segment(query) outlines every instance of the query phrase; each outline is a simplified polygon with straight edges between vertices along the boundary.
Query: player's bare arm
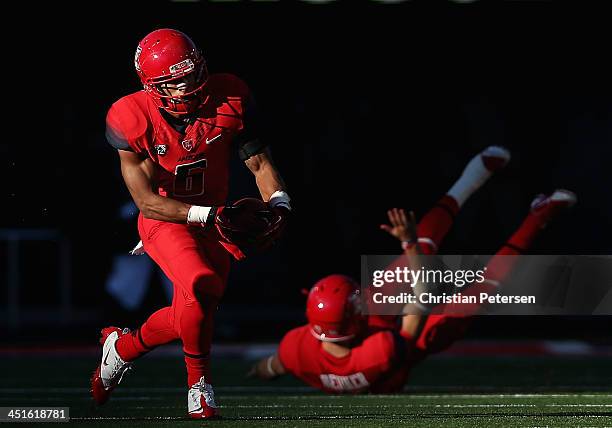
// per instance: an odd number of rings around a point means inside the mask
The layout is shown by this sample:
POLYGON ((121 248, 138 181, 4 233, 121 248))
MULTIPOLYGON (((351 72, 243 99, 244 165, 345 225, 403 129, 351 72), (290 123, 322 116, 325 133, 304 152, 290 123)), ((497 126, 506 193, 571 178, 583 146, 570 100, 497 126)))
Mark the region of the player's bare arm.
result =
POLYGON ((418 239, 416 227, 416 222, 414 212, 411 210, 408 216, 404 209, 392 208, 387 213, 390 224, 391 225, 383 224, 379 227, 401 242, 402 248, 407 255, 416 254, 422 254, 418 244, 418 239))
POLYGON ((186 223, 190 205, 181 202, 170 198, 159 196, 152 191, 153 171, 154 166, 151 160, 147 158, 143 159, 141 155, 133 152, 122 150, 118 150, 121 163, 121 172, 127 187, 133 199, 145 218, 149 218, 153 219, 177 223, 186 223))
MULTIPOLYGON (((401 322, 401 332, 404 337, 418 338, 424 326, 427 319, 427 314, 423 311, 421 307, 412 305, 410 309, 404 311, 405 315, 403 315, 401 322)), ((418 245, 414 245, 409 248, 405 249, 405 253, 410 259, 410 264, 412 265, 412 269, 417 269, 420 264, 419 255, 421 254, 418 245)), ((417 283, 413 289, 416 295, 417 294, 424 291, 424 284, 417 283)))
POLYGON ((286 371, 279 358, 277 354, 275 354, 260 360, 252 366, 251 370, 247 374, 248 377, 255 377, 266 380, 270 380, 280 376, 286 374, 286 371))
MULTIPOLYGON (((393 208, 387 211, 387 216, 391 225, 383 224, 379 227, 401 242, 404 253, 408 257, 413 268, 420 264, 419 256, 422 252, 418 243, 417 224, 414 213, 412 210, 407 215, 404 209, 393 208)), ((414 338, 418 337, 427 317, 427 316, 412 308, 405 312, 410 312, 402 317, 401 330, 404 336, 414 338)), ((415 286, 415 291, 422 287, 415 286)))
POLYGON ((257 185, 263 200, 269 201, 273 194, 276 192, 286 191, 285 185, 280 175, 273 162, 269 148, 267 148, 260 153, 254 155, 245 160, 245 164, 254 175, 256 180, 257 185))

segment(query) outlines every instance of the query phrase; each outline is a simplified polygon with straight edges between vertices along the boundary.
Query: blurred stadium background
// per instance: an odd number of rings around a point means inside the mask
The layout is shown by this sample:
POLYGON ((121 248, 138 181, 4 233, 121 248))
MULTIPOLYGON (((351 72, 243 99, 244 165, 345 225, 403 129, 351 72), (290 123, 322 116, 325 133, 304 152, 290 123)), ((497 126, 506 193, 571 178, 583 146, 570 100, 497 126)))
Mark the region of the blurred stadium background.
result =
MULTIPOLYGON (((466 205, 441 251, 448 253, 491 254, 518 224, 534 194, 563 186, 578 192, 579 205, 549 228, 532 252, 544 254, 611 254, 612 203, 606 188, 612 177, 609 165, 612 153, 612 67, 609 60, 610 28, 600 10, 584 2, 520 1, 411 1, 399 2, 349 1, 316 2, 282 1, 174 2, 45 4, 26 22, 33 41, 18 43, 14 66, 28 63, 22 83, 19 113, 12 128, 19 130, 0 144, 3 201, 0 220, 0 339, 6 356, 24 349, 94 346, 99 328, 106 325, 137 326, 153 309, 166 305, 161 283, 154 275, 139 308, 123 309, 105 290, 114 256, 125 253, 138 241, 135 221, 122 219, 119 212, 129 198, 119 174, 118 158, 104 138, 104 116, 112 101, 139 88, 133 65, 134 49, 140 38, 156 27, 177 28, 187 33, 203 48, 210 72, 232 72, 250 84, 266 120, 266 136, 295 203, 295 217, 285 241, 269 253, 234 265, 228 289, 217 316, 215 338, 217 344, 277 342, 285 331, 304 321, 302 288, 307 288, 323 275, 336 272, 359 276, 359 254, 397 254, 399 246, 377 229, 389 207, 404 207, 422 214, 446 190, 471 156, 489 144, 504 144, 513 151, 513 162, 466 205)), ((467 341, 576 341, 609 358, 611 317, 488 317, 476 321, 467 341)), ((249 172, 235 158, 232 168, 231 200, 257 192, 249 172)))

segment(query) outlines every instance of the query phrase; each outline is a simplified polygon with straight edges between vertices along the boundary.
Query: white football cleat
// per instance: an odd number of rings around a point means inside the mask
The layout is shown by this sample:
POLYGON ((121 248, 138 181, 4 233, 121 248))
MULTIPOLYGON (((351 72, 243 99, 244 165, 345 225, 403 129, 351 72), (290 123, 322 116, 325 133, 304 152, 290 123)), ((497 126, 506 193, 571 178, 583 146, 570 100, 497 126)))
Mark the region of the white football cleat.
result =
POLYGON ((576 204, 577 200, 576 194, 566 189, 557 189, 550 195, 540 194, 535 197, 531 204, 531 213, 542 217, 545 225, 553 216, 558 214, 562 209, 569 208, 576 204))
POLYGON ((117 327, 108 327, 102 329, 100 342, 103 346, 101 364, 98 366, 91 379, 91 392, 96 403, 100 405, 105 403, 109 398, 112 391, 121 381, 125 372, 131 368, 132 363, 123 361, 116 349, 115 344, 119 337, 129 333, 130 330, 126 328, 122 330, 117 327))
POLYGON ((481 158, 484 165, 486 169, 492 172, 498 171, 503 168, 507 165, 511 158, 511 154, 509 150, 503 147, 499 146, 489 146, 480 153, 481 158))
POLYGON ((214 393, 212 385, 205 382, 205 378, 202 376, 199 382, 193 385, 188 392, 188 413, 191 418, 200 419, 211 419, 220 418, 220 414, 219 409, 215 402, 214 393))
POLYGON ((572 207, 577 201, 577 197, 575 193, 565 189, 556 189, 549 197, 544 194, 540 194, 535 197, 531 204, 531 211, 536 212, 547 207, 561 207, 559 208, 572 207))

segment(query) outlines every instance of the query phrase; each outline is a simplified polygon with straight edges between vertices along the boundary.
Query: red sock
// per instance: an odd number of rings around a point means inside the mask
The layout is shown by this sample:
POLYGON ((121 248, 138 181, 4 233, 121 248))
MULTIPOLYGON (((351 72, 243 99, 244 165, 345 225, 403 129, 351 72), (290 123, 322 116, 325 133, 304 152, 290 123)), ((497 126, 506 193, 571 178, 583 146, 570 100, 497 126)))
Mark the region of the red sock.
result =
MULTIPOLYGON (((474 284, 462 293, 464 296, 477 295, 482 292, 489 293, 494 293, 497 288, 497 284, 503 282, 508 276, 518 261, 520 257, 511 257, 520 255, 530 248, 531 244, 543 227, 548 218, 538 214, 530 213, 525 219, 521 225, 510 238, 490 260, 487 265, 486 278, 488 280, 480 284, 474 284)), ((463 317, 478 314, 481 308, 480 304, 452 304, 440 305, 434 308, 431 312, 437 314, 444 313, 463 317)))
POLYGON ((128 334, 121 337, 116 343, 116 348, 119 355, 124 361, 132 361, 148 352, 157 346, 168 343, 179 338, 173 326, 173 307, 166 307, 157 311, 149 317, 147 321, 138 329, 128 334))
POLYGON ((544 226, 547 220, 548 219, 536 214, 530 213, 525 219, 521 225, 511 237, 500 251, 500 254, 510 255, 514 254, 517 255, 522 253, 529 249, 532 243, 544 226))
POLYGON ((455 217, 459 210, 459 206, 456 200, 452 197, 448 195, 444 195, 423 217, 419 223, 417 228, 417 232, 422 249, 425 254, 435 254, 441 242, 448 232, 453 224, 455 217))
POLYGON ((180 315, 180 331, 187 371, 187 382, 189 387, 198 382, 203 375, 207 383, 212 383, 209 367, 209 356, 212 340, 214 312, 216 309, 217 299, 212 296, 205 295, 198 298, 201 301, 192 301, 185 304, 180 315))
POLYGON ((202 376, 204 377, 206 383, 212 384, 210 372, 210 360, 209 355, 203 356, 191 356, 185 355, 184 358, 187 370, 187 378, 188 387, 190 387, 199 381, 202 376))
POLYGON ((125 361, 132 361, 145 354, 152 349, 143 343, 140 333, 140 329, 132 331, 128 334, 121 336, 115 344, 119 356, 125 361))
MULTIPOLYGON (((496 254, 496 256, 518 256, 526 252, 531 246, 534 240, 543 228, 548 218, 542 216, 531 212, 525 219, 521 225, 496 254)), ((505 279, 518 261, 518 257, 494 257, 490 261, 488 265, 487 278, 501 282, 505 279)))

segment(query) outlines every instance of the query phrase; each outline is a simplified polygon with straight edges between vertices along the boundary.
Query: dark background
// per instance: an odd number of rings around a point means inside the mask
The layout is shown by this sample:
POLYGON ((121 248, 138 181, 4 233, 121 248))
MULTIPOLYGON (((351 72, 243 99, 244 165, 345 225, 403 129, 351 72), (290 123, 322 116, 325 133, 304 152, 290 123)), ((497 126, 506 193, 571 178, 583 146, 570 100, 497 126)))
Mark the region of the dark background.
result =
MULTIPOLYGON (((412 0, 395 5, 351 0, 316 5, 303 2, 144 3, 134 6, 103 2, 45 6, 25 15, 22 30, 8 35, 15 52, 10 68, 6 138, 1 144, 2 205, 0 227, 7 229, 46 228, 57 230, 70 247, 71 310, 68 316, 58 314, 58 244, 53 242, 20 242, 19 325, 7 324, 8 294, 0 291, 1 330, 6 343, 36 343, 60 326, 68 329, 64 341, 91 341, 100 326, 112 324, 136 326, 165 302, 158 283, 153 283, 140 311, 123 311, 103 290, 113 254, 128 251, 138 239, 135 224, 119 221, 116 210, 128 196, 120 177, 117 153, 104 141, 104 118, 108 108, 117 98, 140 89, 133 67, 134 48, 142 37, 157 27, 169 27, 185 31, 203 48, 210 72, 232 72, 250 84, 267 124, 265 135, 293 199, 295 217, 284 241, 270 253, 235 264, 216 327, 217 341, 277 340, 290 327, 302 322, 304 298, 299 292, 327 273, 344 273, 359 277, 359 254, 398 254, 399 244, 377 229, 389 207, 406 207, 421 216, 451 185, 471 157, 487 145, 502 144, 512 149, 513 161, 465 205, 441 252, 493 254, 520 222, 535 194, 565 187, 577 192, 580 204, 549 227, 532 252, 544 254, 610 254, 611 204, 608 188, 612 150, 611 31, 604 12, 585 2, 479 1, 470 4, 412 0)), ((610 318, 487 317, 474 324, 470 337, 524 337, 609 340, 610 318)), ((231 200, 258 193, 248 170, 236 158, 232 165, 231 200)), ((5 291, 9 244, 0 240, 0 283, 5 291)))

